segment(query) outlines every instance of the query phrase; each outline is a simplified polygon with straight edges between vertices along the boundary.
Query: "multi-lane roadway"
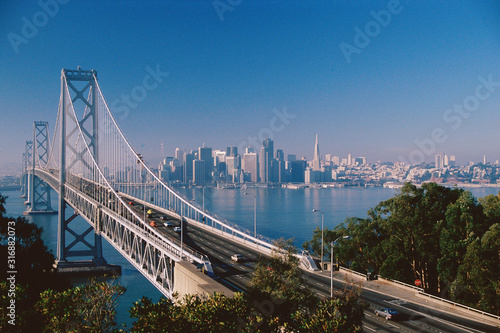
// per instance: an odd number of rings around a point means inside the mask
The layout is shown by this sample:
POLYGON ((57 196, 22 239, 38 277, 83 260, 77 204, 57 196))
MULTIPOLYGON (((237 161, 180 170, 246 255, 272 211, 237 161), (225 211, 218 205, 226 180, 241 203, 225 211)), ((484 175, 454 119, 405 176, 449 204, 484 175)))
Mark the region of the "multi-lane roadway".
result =
MULTIPOLYGON (((369 332, 466 332, 470 333, 481 332, 499 332, 499 328, 481 322, 472 318, 466 318, 430 307, 398 297, 396 292, 392 293, 377 292, 369 289, 363 289, 361 297, 370 304, 370 308, 365 312, 364 331, 369 332), (398 320, 392 321, 375 316, 374 309, 388 307, 396 309, 401 315, 398 320)), ((175 231, 173 227, 181 227, 180 221, 172 217, 167 218, 171 226, 165 226, 165 221, 160 218, 164 213, 154 210, 148 221, 156 221, 158 231, 177 242, 181 242, 181 232, 183 233, 183 245, 207 255, 211 262, 217 280, 231 289, 237 291, 246 291, 251 280, 253 270, 258 259, 262 254, 257 251, 223 237, 216 232, 212 233, 183 221, 182 226, 182 232, 175 231), (233 262, 230 257, 235 254, 242 254, 245 259, 243 262, 233 262)), ((319 273, 305 271, 304 276, 309 286, 321 297, 330 297, 330 276, 319 273)), ((334 288, 343 288, 344 284, 340 278, 334 278, 334 288)), ((137 213, 143 212, 144 207, 136 203, 133 206, 137 213)), ((148 211, 154 207, 146 207, 148 211)))

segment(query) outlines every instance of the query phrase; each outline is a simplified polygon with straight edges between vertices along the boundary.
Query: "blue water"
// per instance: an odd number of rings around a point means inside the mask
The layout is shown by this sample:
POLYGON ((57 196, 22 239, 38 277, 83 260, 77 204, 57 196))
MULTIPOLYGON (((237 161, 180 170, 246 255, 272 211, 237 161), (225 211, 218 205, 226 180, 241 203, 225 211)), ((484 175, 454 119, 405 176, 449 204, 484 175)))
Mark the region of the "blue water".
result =
MULTIPOLYGON (((311 238, 313 230, 317 227, 321 227, 321 213, 312 213, 313 209, 321 210, 324 214, 324 227, 331 229, 344 221, 348 217, 366 217, 369 209, 375 206, 381 201, 385 200, 400 192, 396 189, 384 188, 344 188, 322 189, 283 189, 279 188, 237 189, 214 189, 206 188, 205 193, 205 209, 212 211, 231 222, 253 231, 254 225, 254 198, 250 195, 244 195, 245 191, 257 197, 257 233, 272 238, 294 238, 296 245, 300 247, 303 242, 311 238)), ((134 302, 145 296, 149 297, 156 301, 161 297, 161 293, 155 288, 130 264, 110 245, 105 240, 103 246, 104 255, 108 263, 120 265, 122 269, 122 275, 116 280, 128 289, 125 294, 119 298, 120 303, 118 307, 118 323, 126 323, 129 327, 132 321, 129 316, 128 311, 134 302)), ((29 220, 44 228, 43 238, 49 249, 56 253, 57 231, 57 215, 28 216, 29 220)), ((6 207, 8 216, 20 216, 25 209, 24 199, 19 198, 20 191, 5 191, 1 193, 8 196, 6 207)), ((196 198, 195 202, 201 206, 203 202, 202 189, 179 189, 189 199, 196 198)), ((498 194, 499 188, 478 188, 469 190, 477 197, 481 197, 491 194, 498 194)), ((77 218, 72 224, 73 229, 82 230, 88 228, 88 224, 81 218, 77 218)), ((53 192, 53 208, 57 210, 57 195, 53 192)))

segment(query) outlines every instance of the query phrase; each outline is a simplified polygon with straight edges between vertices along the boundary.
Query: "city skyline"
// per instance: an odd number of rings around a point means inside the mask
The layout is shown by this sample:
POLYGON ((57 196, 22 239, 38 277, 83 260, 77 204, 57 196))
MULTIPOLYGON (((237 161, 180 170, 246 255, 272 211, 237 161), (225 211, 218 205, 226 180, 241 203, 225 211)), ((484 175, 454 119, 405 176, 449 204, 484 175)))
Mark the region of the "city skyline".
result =
POLYGON ((271 139, 264 139, 258 155, 251 145, 239 153, 238 147, 229 146, 222 150, 203 146, 197 150, 185 151, 175 148, 175 156, 166 156, 157 167, 150 165, 151 170, 158 173, 158 177, 165 182, 178 185, 215 186, 239 186, 244 183, 267 184, 295 188, 317 184, 328 187, 361 186, 391 186, 405 182, 420 184, 430 181, 454 186, 458 185, 500 186, 500 164, 498 159, 490 163, 485 155, 480 163, 470 161, 465 166, 456 164, 456 156, 440 153, 434 156, 434 162, 415 165, 406 165, 400 162, 394 163, 369 163, 366 157, 348 154, 346 158, 328 154, 323 158, 320 153, 319 138, 317 134, 314 146, 313 160, 309 160, 303 155, 299 160, 295 154, 285 154, 283 150, 276 147, 271 139))
POLYGON ((319 134, 322 155, 365 157, 370 161, 433 162, 437 153, 444 152, 456 156, 458 165, 481 161, 485 154, 492 163, 500 157, 496 144, 499 138, 500 72, 499 3, 464 1, 461 6, 405 1, 362 1, 351 3, 318 1, 307 5, 297 1, 287 3, 243 2, 222 13, 210 3, 142 3, 131 1, 118 5, 112 1, 88 2, 47 0, 39 2, 2 1, 0 57, 4 66, 0 86, 1 115, 0 124, 0 168, 7 164, 20 165, 25 141, 30 139, 33 120, 47 120, 52 133, 57 113, 60 86, 59 75, 61 68, 96 69, 103 93, 121 128, 135 149, 153 164, 178 148, 188 149, 201 146, 223 149, 228 146, 238 147, 241 154, 245 147, 269 137, 283 152, 313 159, 314 134, 319 134), (82 12, 92 12, 88 18, 82 12))

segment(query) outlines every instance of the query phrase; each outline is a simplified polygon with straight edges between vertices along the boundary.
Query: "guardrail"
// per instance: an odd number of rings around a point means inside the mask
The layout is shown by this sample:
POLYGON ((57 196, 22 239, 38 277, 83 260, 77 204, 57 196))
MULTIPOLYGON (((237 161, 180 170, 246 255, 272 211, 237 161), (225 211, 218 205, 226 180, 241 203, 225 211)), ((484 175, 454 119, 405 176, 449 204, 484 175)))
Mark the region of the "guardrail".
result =
POLYGON ((419 292, 416 294, 426 297, 428 297, 435 300, 440 302, 444 302, 448 304, 474 312, 478 313, 485 316, 500 320, 500 316, 499 316, 483 311, 458 303, 445 299, 436 296, 423 292, 419 292))
MULTIPOLYGON (((400 281, 384 278, 380 278, 388 282, 397 284, 406 288, 410 288, 416 290, 416 294, 423 297, 427 297, 439 302, 443 302, 457 307, 477 313, 495 319, 500 320, 500 316, 495 315, 478 309, 454 302, 450 300, 435 296, 424 292, 424 288, 417 287, 400 281)), ((339 267, 341 270, 346 271, 359 276, 366 277, 366 274, 361 273, 344 267, 339 267)))

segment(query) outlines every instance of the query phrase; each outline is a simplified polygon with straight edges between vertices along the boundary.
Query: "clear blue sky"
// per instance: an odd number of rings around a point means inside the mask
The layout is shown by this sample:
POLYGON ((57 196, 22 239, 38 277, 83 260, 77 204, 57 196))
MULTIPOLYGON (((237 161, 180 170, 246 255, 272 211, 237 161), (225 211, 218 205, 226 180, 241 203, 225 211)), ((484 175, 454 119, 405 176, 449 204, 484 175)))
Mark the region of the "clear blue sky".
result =
MULTIPOLYGON (((212 1, 170 1, 62 0, 57 9, 49 5, 49 14, 35 1, 4 0, 0 2, 0 166, 11 163, 19 164, 26 140, 30 139, 33 120, 48 120, 53 131, 59 101, 61 68, 96 69, 102 91, 109 104, 124 107, 122 97, 142 85, 148 67, 170 73, 135 106, 128 108, 128 116, 121 112, 118 122, 134 147, 150 161, 159 161, 162 139, 167 155, 173 155, 175 148, 195 149, 203 144, 216 149, 239 145, 274 125, 275 148, 283 148, 285 153, 312 158, 315 136, 318 132, 322 154, 365 156, 372 162, 416 159, 421 153, 426 161, 433 161, 434 153, 443 152, 456 155, 459 163, 482 160, 484 154, 493 162, 500 157, 500 83, 500 52, 500 1, 398 1, 313 1, 285 1, 231 0, 220 0, 231 9, 219 14, 212 1), (296 116, 283 127, 281 121, 273 122, 274 111, 282 112, 296 116), (452 107, 465 104, 474 111, 458 114, 452 107), (432 131, 440 129, 446 140, 432 138, 432 131), (35 33, 24 27, 27 22, 40 25, 35 33), (495 82, 489 88, 483 87, 479 77, 495 82), (436 145, 419 148, 415 140, 436 145), (346 44, 353 53, 346 57, 346 44)), ((50 3, 58 0, 41 0, 50 3)))

